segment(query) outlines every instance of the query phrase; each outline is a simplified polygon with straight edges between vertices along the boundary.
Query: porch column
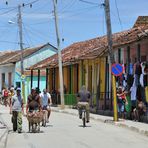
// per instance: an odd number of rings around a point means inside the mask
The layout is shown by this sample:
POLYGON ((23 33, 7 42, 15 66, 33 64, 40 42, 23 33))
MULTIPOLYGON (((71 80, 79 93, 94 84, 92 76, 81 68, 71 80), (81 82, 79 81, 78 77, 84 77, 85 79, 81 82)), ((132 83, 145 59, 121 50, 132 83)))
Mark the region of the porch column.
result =
POLYGON ((127 72, 129 75, 129 70, 130 58, 130 46, 128 46, 127 49, 127 72))
POLYGON ((139 61, 140 63, 141 59, 140 57, 141 57, 140 53, 141 49, 141 45, 139 43, 137 46, 137 61, 139 61))
POLYGON ((50 88, 48 86, 48 80, 49 70, 50 69, 46 68, 46 89, 50 88))
POLYGON ((85 76, 85 70, 84 61, 82 59, 81 66, 81 88, 85 83, 85 79, 83 78, 85 78, 84 74, 85 76))
POLYGON ((37 86, 39 90, 40 88, 40 70, 38 68, 38 86, 37 86))
POLYGON ((86 84, 85 82, 87 90, 88 88, 88 61, 87 61, 85 67, 86 67, 86 71, 85 75, 86 73, 86 79, 85 77, 86 84))
MULTIPOLYGON (((56 70, 57 69, 53 68, 53 88, 55 91, 56 87, 56 80, 55 82, 56 74, 56 70)), ((57 83, 57 85, 58 85, 58 84, 57 83)))
POLYGON ((95 105, 93 104, 95 97, 95 81, 96 83, 95 77, 96 79, 95 74, 95 61, 93 61, 92 64, 92 95, 93 93, 92 97, 91 106, 95 105))
POLYGON ((33 86, 33 70, 31 70, 31 90, 33 86))
POLYGON ((77 63, 76 67, 77 73, 77 93, 79 90, 79 65, 77 63))
POLYGON ((73 92, 73 67, 74 66, 70 65, 70 94, 74 93, 73 92))
POLYGON ((118 51, 118 63, 122 64, 121 63, 121 48, 119 48, 118 51))
POLYGON ((106 57, 105 72, 106 70, 105 77, 105 88, 104 101, 104 110, 106 110, 106 100, 108 97, 108 72, 109 74, 108 67, 108 57, 106 57))

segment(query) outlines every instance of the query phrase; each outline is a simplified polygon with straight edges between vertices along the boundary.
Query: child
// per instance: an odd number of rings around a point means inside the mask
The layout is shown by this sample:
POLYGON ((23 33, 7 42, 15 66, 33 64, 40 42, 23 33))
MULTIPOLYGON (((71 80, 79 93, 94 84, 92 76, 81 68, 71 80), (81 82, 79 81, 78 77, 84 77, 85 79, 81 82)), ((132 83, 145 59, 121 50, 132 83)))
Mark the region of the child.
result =
POLYGON ((125 119, 125 104, 127 104, 126 93, 127 92, 124 92, 123 88, 120 86, 117 92, 118 102, 118 112, 121 113, 121 118, 124 119, 125 119))

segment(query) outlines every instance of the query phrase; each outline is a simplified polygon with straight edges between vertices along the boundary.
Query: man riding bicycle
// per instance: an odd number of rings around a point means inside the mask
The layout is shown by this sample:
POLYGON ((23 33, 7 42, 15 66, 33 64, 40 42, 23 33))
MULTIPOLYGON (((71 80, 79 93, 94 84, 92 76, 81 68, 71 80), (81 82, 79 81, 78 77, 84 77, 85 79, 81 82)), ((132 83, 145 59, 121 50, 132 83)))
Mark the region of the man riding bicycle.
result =
POLYGON ((86 115, 87 121, 85 122, 89 122, 90 117, 89 116, 89 109, 90 111, 89 107, 90 97, 90 92, 86 90, 86 88, 87 87, 83 86, 82 87, 78 93, 77 97, 78 99, 78 105, 79 117, 81 120, 82 116, 82 108, 85 107, 86 111, 86 115))
POLYGON ((48 112, 48 117, 47 122, 49 122, 49 118, 51 113, 50 105, 52 104, 51 96, 47 91, 46 89, 43 89, 43 92, 40 94, 42 106, 42 110, 47 110, 48 112))

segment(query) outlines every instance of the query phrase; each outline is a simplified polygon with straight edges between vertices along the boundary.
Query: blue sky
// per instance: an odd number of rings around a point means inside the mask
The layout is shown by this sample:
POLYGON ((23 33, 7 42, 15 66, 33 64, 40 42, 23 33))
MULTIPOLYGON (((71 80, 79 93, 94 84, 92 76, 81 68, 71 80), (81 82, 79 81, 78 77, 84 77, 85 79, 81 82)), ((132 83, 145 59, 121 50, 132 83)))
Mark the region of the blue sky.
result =
MULTIPOLYGON (((86 0, 95 4, 94 5, 82 2, 79 0, 58 0, 58 8, 59 26, 61 42, 61 49, 75 42, 82 41, 104 35, 106 34, 106 29, 104 9, 100 6, 105 0, 86 0), (64 41, 61 41, 63 37, 64 41)), ((22 8, 23 28, 23 36, 24 48, 32 47, 47 43, 48 42, 55 46, 56 46, 56 40, 55 27, 53 13, 53 5, 52 0, 39 0, 32 4, 32 9, 28 5, 22 8)), ((19 49, 19 38, 17 22, 17 8, 18 4, 23 4, 21 3, 27 4, 36 0, 8 0, 8 5, 5 4, 6 0, 0 0, 0 50, 14 50, 19 49), (14 22, 13 24, 7 23, 10 21, 14 22)), ((148 0, 110 0, 112 28, 112 32, 119 32, 131 28, 139 15, 148 15, 148 0)))

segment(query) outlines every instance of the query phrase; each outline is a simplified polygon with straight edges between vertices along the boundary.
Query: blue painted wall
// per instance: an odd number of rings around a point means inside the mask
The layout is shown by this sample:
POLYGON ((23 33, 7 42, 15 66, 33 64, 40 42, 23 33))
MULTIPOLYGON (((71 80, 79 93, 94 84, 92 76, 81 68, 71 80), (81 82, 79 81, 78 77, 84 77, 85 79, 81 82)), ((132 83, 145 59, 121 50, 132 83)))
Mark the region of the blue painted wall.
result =
MULTIPOLYGON (((24 69, 28 68, 33 65, 53 55, 54 54, 56 53, 50 50, 53 50, 53 47, 49 46, 46 47, 45 47, 40 50, 29 56, 24 59, 24 69)), ((21 68, 20 63, 20 61, 18 61, 15 65, 15 70, 14 74, 15 72, 14 81, 14 86, 16 86, 16 83, 20 83, 21 84, 22 79, 21 81, 20 66, 21 68)), ((31 81, 31 77, 30 76, 26 76, 25 81, 25 97, 27 100, 27 97, 30 92, 31 88, 30 89, 31 84, 30 79, 31 81)), ((42 91, 46 86, 46 78, 45 76, 41 76, 40 79, 40 90, 42 91)), ((37 87, 37 82, 38 84, 37 79, 38 79, 37 76, 34 76, 33 79, 33 87, 37 87)))

